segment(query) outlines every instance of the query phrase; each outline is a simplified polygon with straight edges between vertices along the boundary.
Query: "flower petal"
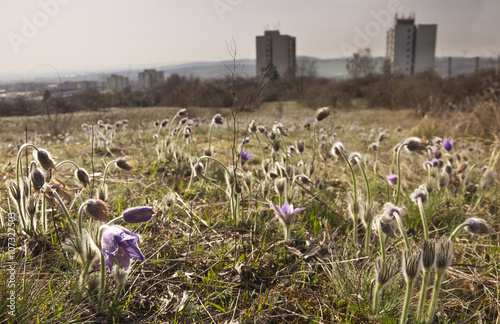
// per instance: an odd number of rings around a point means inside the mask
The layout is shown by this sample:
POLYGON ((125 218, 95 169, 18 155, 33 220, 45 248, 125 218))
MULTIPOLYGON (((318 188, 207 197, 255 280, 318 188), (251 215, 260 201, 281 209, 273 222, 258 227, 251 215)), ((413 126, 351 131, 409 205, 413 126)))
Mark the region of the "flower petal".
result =
POLYGON ((299 208, 298 208, 292 211, 292 214, 295 214, 303 210, 305 210, 305 208, 303 207, 299 208))
POLYGON ((103 254, 105 261, 108 266, 111 271, 112 269, 114 260, 114 256, 112 254, 108 254, 105 250, 103 250, 103 254))
POLYGON ((273 203, 272 204, 276 212, 280 215, 284 214, 283 213, 282 209, 277 205, 273 203))
POLYGON ((293 204, 290 205, 286 203, 284 203, 281 209, 283 213, 287 215, 291 213, 293 210, 293 204))
POLYGON ((116 255, 116 258, 120 261, 123 266, 124 269, 127 270, 130 264, 130 257, 123 248, 124 247, 120 246, 116 255))
POLYGON ((138 248, 134 243, 129 241, 125 241, 120 244, 120 246, 125 252, 129 257, 141 260, 142 261, 144 261, 144 257, 138 248))

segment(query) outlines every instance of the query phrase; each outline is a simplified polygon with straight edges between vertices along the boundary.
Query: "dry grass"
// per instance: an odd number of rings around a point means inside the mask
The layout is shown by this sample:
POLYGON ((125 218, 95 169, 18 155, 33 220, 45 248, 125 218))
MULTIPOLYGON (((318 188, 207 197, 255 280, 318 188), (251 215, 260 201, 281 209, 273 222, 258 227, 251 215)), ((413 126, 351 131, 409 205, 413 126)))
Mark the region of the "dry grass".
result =
MULTIPOLYGON (((95 172, 102 172, 105 163, 125 154, 135 169, 129 173, 112 168, 108 181, 110 202, 115 217, 125 208, 144 205, 154 206, 157 211, 153 220, 144 224, 126 226, 142 236, 140 247, 147 261, 136 262, 118 305, 97 308, 94 295, 77 302, 71 290, 77 283, 80 269, 70 258, 66 260, 59 244, 68 234, 61 213, 55 213, 49 234, 30 241, 19 232, 17 237, 19 270, 17 285, 19 322, 42 322, 199 323, 309 323, 396 323, 404 296, 404 282, 400 275, 385 289, 380 315, 371 314, 371 284, 374 261, 378 254, 378 239, 373 235, 368 253, 353 245, 351 224, 348 217, 346 198, 351 186, 350 174, 344 162, 333 159, 330 153, 334 132, 349 152, 358 151, 363 154, 374 199, 379 206, 393 198, 384 176, 395 172, 392 156, 393 146, 411 135, 455 137, 456 152, 462 150, 467 156, 474 181, 478 182, 479 168, 491 154, 490 141, 478 138, 489 133, 479 131, 468 116, 455 115, 452 122, 429 118, 419 119, 411 110, 333 110, 331 117, 317 124, 318 138, 326 137, 318 146, 317 169, 313 175, 314 185, 297 188, 292 201, 296 207, 306 207, 292 230, 293 240, 284 243, 282 230, 267 201, 277 199, 260 166, 263 156, 254 135, 246 132, 246 126, 251 119, 270 127, 278 120, 285 125, 290 135, 284 138, 288 146, 300 138, 306 141, 305 161, 310 159, 312 147, 310 133, 303 125, 314 122, 314 111, 302 108, 294 102, 265 104, 258 112, 240 114, 237 143, 247 135, 251 141, 245 148, 256 154, 244 168, 253 173, 252 191, 242 195, 242 221, 236 225, 231 218, 223 171, 213 162, 205 174, 212 180, 202 181, 198 177, 189 189, 191 168, 185 156, 178 161, 170 153, 157 154, 153 135, 158 132, 152 126, 155 119, 172 118, 179 108, 110 109, 97 112, 78 113, 72 119, 69 134, 58 139, 46 138, 39 140, 39 146, 48 149, 57 160, 70 159, 92 171, 92 152, 89 140, 79 126, 83 123, 94 124, 99 120, 111 123, 125 118, 130 121, 128 130, 118 134, 110 147, 93 151, 95 172), (389 129, 390 137, 380 144, 378 153, 367 149, 378 135, 380 129, 389 129), (165 198, 171 192, 178 193, 178 200, 172 208, 166 207, 165 198), (46 293, 49 282, 52 293, 46 293)), ((433 191, 426 211, 432 238, 447 234, 468 216, 486 218, 497 232, 487 237, 460 236, 455 245, 455 260, 443 283, 437 315, 440 323, 458 323, 471 319, 468 323, 493 322, 499 317, 500 303, 498 225, 498 178, 482 198, 482 203, 474 209, 479 193, 461 189, 460 177, 454 175, 449 190, 433 191)), ((408 210, 407 228, 413 228, 416 234, 410 237, 412 245, 421 245, 422 229, 417 207, 406 196, 425 181, 426 173, 421 166, 426 157, 404 153, 402 157, 404 189, 402 206, 408 210)), ((24 135, 24 125, 28 125, 30 137, 39 134, 37 121, 40 117, 18 117, 1 119, 0 136, 3 143, 0 173, 3 179, 14 179, 15 151, 4 148, 10 142, 17 143, 24 135)), ((194 108, 188 112, 200 122, 194 134, 197 155, 201 156, 206 145, 209 124, 216 111, 228 118, 230 110, 194 108)), ((213 130, 214 155, 225 162, 230 160, 230 128, 226 124, 213 130)), ((497 118, 490 131, 498 127, 497 106, 478 105, 475 115, 487 119, 497 118)), ((55 174, 76 191, 80 190, 69 168, 64 168, 55 174)), ((110 305, 117 285, 108 271, 105 299, 110 305)), ((390 240, 387 253, 400 259, 401 241, 390 240)), ((81 191, 71 212, 76 215, 76 207, 93 194, 88 188, 81 191)), ((0 286, 5 286, 7 277, 2 264, 0 286)), ((270 154, 271 145, 261 136, 266 154, 270 154)), ((412 310, 416 311, 419 293, 415 289, 412 310)), ((366 232, 360 226, 358 235, 361 243, 366 232)), ((8 211, 7 199, 2 199, 0 206, 8 211)), ((2 293, 0 305, 5 305, 6 295, 2 293)), ((300 158, 296 155, 290 159, 295 165, 300 158)), ((357 178, 363 188, 361 175, 356 170, 357 178)), ((6 189, 2 187, 1 196, 7 198, 6 189)))

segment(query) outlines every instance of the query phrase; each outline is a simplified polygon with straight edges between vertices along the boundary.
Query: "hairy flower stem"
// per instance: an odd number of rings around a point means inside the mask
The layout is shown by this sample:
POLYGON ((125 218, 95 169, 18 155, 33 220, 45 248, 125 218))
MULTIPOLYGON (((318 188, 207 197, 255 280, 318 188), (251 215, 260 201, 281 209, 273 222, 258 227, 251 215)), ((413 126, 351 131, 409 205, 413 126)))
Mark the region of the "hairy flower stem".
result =
MULTIPOLYGON (((81 298, 83 294, 84 289, 85 289, 84 285, 90 266, 92 262, 92 260, 86 260, 85 265, 80 275, 79 281, 79 285, 78 298, 81 298)), ((84 261, 83 259, 82 262, 84 261)))
POLYGON ((385 265, 386 259, 386 252, 384 236, 381 226, 380 220, 377 219, 376 222, 378 234, 380 245, 380 250, 382 261, 382 265, 385 265))
POLYGON ((88 205, 89 201, 85 201, 80 207, 78 213, 78 218, 77 216, 78 222, 78 230, 80 234, 81 235, 82 235, 82 231, 83 215, 83 211, 86 205, 88 205))
MULTIPOLYGON (((214 123, 214 121, 212 121, 210 125, 208 137, 208 148, 209 152, 211 148, 211 143, 212 131, 214 123)), ((208 164, 208 161, 207 162, 208 164)))
POLYGON ((367 194, 367 211, 369 207, 370 209, 371 201, 371 194, 369 182, 367 178, 365 169, 361 163, 361 161, 356 156, 356 160, 358 165, 362 172, 363 177, 365 181, 366 190, 367 194))
POLYGON ((47 231, 48 229, 47 219, 46 206, 46 199, 44 195, 42 198, 42 204, 41 217, 42 227, 43 231, 47 231))
POLYGON ((74 166, 77 170, 81 168, 74 162, 70 160, 65 160, 63 161, 62 161, 56 164, 56 169, 57 169, 61 166, 65 164, 70 164, 74 166))
MULTIPOLYGON (((234 184, 231 184, 229 189, 230 191, 230 206, 232 214, 235 224, 236 225, 239 217, 239 213, 238 208, 239 208, 237 198, 235 194, 235 189, 236 179, 234 179, 234 184)), ((217 159, 210 156, 202 156, 198 158, 197 162, 199 162, 203 159, 212 160, 216 162, 229 174, 231 174, 226 166, 222 162, 217 159)), ((234 175, 234 177, 236 172, 235 170, 234 175)))
POLYGON ((395 201, 395 205, 398 205, 401 189, 401 170, 400 159, 401 149, 409 144, 403 143, 398 147, 396 155, 397 155, 397 189, 395 201))
POLYGON ((70 215, 67 209, 59 195, 56 190, 52 190, 51 194, 55 197, 58 202, 58 203, 66 217, 69 224, 74 235, 76 240, 77 240, 78 244, 77 246, 81 246, 80 236, 75 226, 76 225, 74 221, 72 220, 70 215))
POLYGON ((27 234, 30 234, 31 232, 26 223, 25 218, 25 213, 22 211, 24 210, 22 206, 23 206, 22 201, 23 203, 23 198, 22 198, 18 201, 16 201, 19 214, 19 218, 20 218, 22 223, 22 227, 23 231, 27 232, 27 234))
POLYGON ((421 216, 422 224, 424 232, 424 238, 427 242, 429 239, 429 235, 428 226, 426 218, 425 211, 422 201, 422 198, 420 197, 417 198, 417 203, 419 208, 420 216, 421 216))
POLYGON ((121 295, 121 294, 123 290, 124 284, 119 284, 112 304, 115 305, 116 305, 120 295, 121 295))
POLYGON ((379 152, 378 148, 375 152, 375 158, 373 164, 373 169, 374 175, 377 175, 377 168, 378 158, 379 152))
POLYGON ((375 290, 373 296, 372 306, 372 310, 374 314, 378 314, 379 313, 380 303, 380 294, 382 286, 381 284, 376 283, 375 290))
POLYGON ((406 283, 406 293, 400 320, 399 324, 405 324, 407 321, 408 313, 411 302, 411 298, 412 290, 414 282, 414 279, 409 279, 406 283))
POLYGON ((102 187, 105 187, 106 179, 107 174, 109 169, 112 164, 117 162, 120 159, 117 159, 113 160, 106 164, 106 166, 103 174, 103 178, 102 187))
POLYGON ((283 143, 283 149, 285 157, 285 165, 288 165, 288 157, 287 146, 283 136, 281 132, 279 132, 281 139, 283 143))
POLYGON ((265 154, 264 149, 262 145, 261 141, 256 131, 255 133, 254 133, 257 139, 262 152, 262 155, 264 158, 265 154))
POLYGON ((21 160, 23 151, 27 148, 30 147, 34 149, 38 152, 39 149, 34 145, 29 143, 24 143, 20 148, 17 155, 16 162, 16 180, 18 185, 20 184, 19 181, 20 174, 22 174, 22 162, 21 160))
POLYGON ((408 252, 410 251, 410 245, 408 237, 405 229, 401 218, 398 213, 394 212, 393 214, 398 224, 398 226, 405 243, 405 247, 408 252))
MULTIPOLYGON (((367 178, 364 166, 361 164, 361 160, 360 159, 356 157, 356 161, 358 165, 362 172, 363 177, 365 181, 366 190, 367 194, 367 200, 365 214, 366 215, 371 212, 371 194, 369 182, 367 178)), ((365 240, 365 252, 368 253, 370 241, 371 225, 371 221, 367 221, 365 240)))
POLYGON ((353 207, 352 205, 353 211, 353 236, 354 246, 357 247, 358 245, 358 235, 357 231, 358 219, 358 214, 357 210, 358 206, 357 191, 357 186, 355 174, 351 164, 348 158, 345 154, 342 149, 337 150, 340 152, 343 158, 349 167, 352 178, 353 184, 353 207))
POLYGON ((314 165, 315 160, 316 146, 316 126, 318 121, 316 119, 313 125, 312 131, 313 135, 313 153, 312 160, 311 164, 314 165))
POLYGON ((100 253, 100 286, 98 298, 99 306, 101 306, 103 305, 103 301, 105 290, 105 282, 106 284, 105 277, 106 276, 105 269, 105 260, 102 251, 100 253))
MULTIPOLYGON (((211 143, 212 131, 214 123, 213 119, 210 125, 208 137, 208 152, 211 152, 211 143)), ((209 166, 210 160, 207 160, 205 168, 205 170, 207 170, 209 166)), ((204 182, 204 178, 202 181, 202 185, 204 182)))
POLYGON ((425 268, 421 271, 423 271, 422 283, 421 290, 417 312, 417 323, 421 323, 423 315, 424 311, 424 305, 426 294, 429 278, 430 274, 430 270, 426 270, 425 268))
POLYGON ((370 246, 370 240, 371 226, 371 222, 367 222, 366 227, 365 239, 364 243, 365 249, 365 253, 368 254, 370 246))
POLYGON ((427 315, 428 322, 426 323, 431 323, 435 313, 435 310, 440 289, 442 278, 445 272, 445 270, 441 269, 436 269, 436 275, 434 285, 433 292, 427 315))
POLYGON ((457 226, 450 236, 449 240, 452 242, 453 242, 456 236, 460 233, 462 229, 469 225, 467 222, 464 222, 457 226))

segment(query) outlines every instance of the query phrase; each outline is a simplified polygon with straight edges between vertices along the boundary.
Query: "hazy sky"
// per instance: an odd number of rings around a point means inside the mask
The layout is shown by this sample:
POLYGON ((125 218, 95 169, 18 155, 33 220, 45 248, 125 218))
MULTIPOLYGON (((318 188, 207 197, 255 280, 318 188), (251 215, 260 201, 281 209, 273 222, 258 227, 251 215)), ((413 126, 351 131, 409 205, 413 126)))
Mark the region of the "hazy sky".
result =
POLYGON ((385 36, 388 26, 393 23, 392 17, 388 22, 387 13, 415 14, 417 24, 437 23, 438 27, 436 56, 495 56, 500 54, 500 1, 495 0, 257 0, 5 0, 0 0, 0 75, 15 72, 29 73, 47 64, 57 69, 99 67, 104 72, 123 67, 154 67, 159 63, 198 61, 217 61, 230 58, 225 44, 235 38, 238 58, 255 58, 255 36, 263 34, 265 29, 280 29, 281 33, 296 36, 297 54, 325 58, 336 58, 344 56, 357 47, 370 47, 374 56, 385 56, 385 36))

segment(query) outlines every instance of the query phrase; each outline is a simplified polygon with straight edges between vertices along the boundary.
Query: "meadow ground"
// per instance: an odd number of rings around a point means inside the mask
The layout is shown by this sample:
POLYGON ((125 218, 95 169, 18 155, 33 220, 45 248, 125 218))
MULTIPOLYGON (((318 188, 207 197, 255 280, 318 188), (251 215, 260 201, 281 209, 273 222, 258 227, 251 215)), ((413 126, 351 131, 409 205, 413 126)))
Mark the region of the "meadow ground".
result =
MULTIPOLYGON (((352 109, 331 109, 327 118, 315 121, 315 109, 306 109, 294 102, 266 104, 257 111, 190 108, 184 120, 179 108, 116 108, 70 115, 2 118, 0 122, 0 146, 1 206, 0 323, 398 323, 404 310, 409 308, 409 322, 417 323, 422 283, 422 246, 424 241, 436 245, 431 254, 438 260, 429 267, 429 284, 424 290, 422 322, 449 323, 498 323, 500 309, 498 187, 497 162, 500 143, 497 130, 483 114, 449 113, 440 117, 420 116, 412 110, 352 109), (104 220, 93 220, 85 203, 90 199, 100 198, 110 205, 108 219, 118 218, 127 207, 150 206, 155 213, 149 221, 130 224, 119 218, 113 222, 140 236, 139 248, 145 261, 134 259, 126 272, 117 260, 112 271, 105 267, 105 284, 101 280, 101 241, 97 233, 104 220), (43 170, 43 161, 32 158, 37 149, 48 150, 56 164, 69 159, 89 174, 90 183, 84 188, 74 176, 75 166, 69 163, 43 170), (40 169, 46 183, 39 190, 33 175, 26 181, 15 172, 19 169, 40 169), (24 146, 19 166, 16 162, 26 126, 31 147, 24 146), (486 220, 488 226, 477 220, 464 225, 464 232, 451 233, 469 218, 486 220), (133 169, 126 171, 114 162, 124 157, 133 169), (304 210, 292 214, 282 207, 286 202, 304 210), (412 193, 425 183, 426 189, 419 202, 412 193), (80 214, 83 218, 81 238, 74 229, 80 214), (64 134, 47 134, 55 122, 64 134), (399 174, 398 181, 390 185, 386 176, 399 174), (211 122, 218 112, 225 120, 220 124, 211 122), (254 155, 242 164, 242 151, 254 155), (412 257, 418 266, 402 265, 412 257), (387 203, 397 204, 387 213, 387 203), (12 183, 19 186, 17 198, 12 183), (247 127, 255 119, 256 129, 247 127)), ((498 108, 485 104, 493 119, 498 117, 498 108)))

